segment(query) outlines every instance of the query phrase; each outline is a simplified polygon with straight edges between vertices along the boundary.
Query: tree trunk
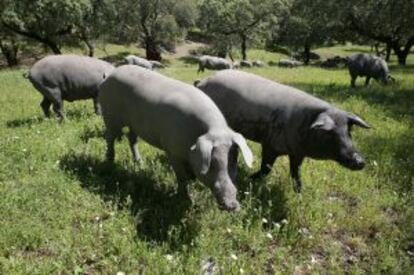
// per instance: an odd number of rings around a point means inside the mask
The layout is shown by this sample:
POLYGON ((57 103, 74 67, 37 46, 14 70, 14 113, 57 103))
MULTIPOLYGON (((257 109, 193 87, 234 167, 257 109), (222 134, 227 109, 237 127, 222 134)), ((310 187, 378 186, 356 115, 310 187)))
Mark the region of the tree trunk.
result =
POLYGON ((403 51, 400 51, 396 52, 398 58, 398 62, 400 66, 404 66, 406 65, 406 61, 408 54, 403 51))
POLYGON ((247 38, 246 34, 243 33, 240 35, 241 39, 241 48, 242 60, 247 60, 247 38))
POLYGON ((93 57, 95 52, 95 45, 89 41, 90 40, 85 38, 84 41, 88 49, 88 56, 93 57))
POLYGON ((386 46, 386 55, 385 59, 388 63, 390 61, 391 53, 392 50, 391 43, 388 43, 387 41, 386 46))
POLYGON ((152 38, 147 38, 145 42, 146 56, 147 59, 150 60, 161 61, 161 54, 155 42, 152 38))
POLYGON ((60 49, 57 44, 58 43, 54 43, 56 42, 49 40, 47 40, 43 42, 45 45, 51 49, 53 53, 58 55, 62 54, 61 50, 60 49))
MULTIPOLYGON (((23 30, 22 30, 17 27, 8 24, 4 21, 2 21, 3 26, 4 26, 11 31, 18 34, 35 40, 45 45, 51 49, 54 54, 61 54, 60 48, 59 47, 57 43, 49 37, 53 37, 53 35, 49 35, 48 37, 44 37, 36 33, 23 30)), ((55 35, 60 37, 71 33, 72 27, 73 26, 71 26, 66 29, 63 29, 59 31, 57 31, 55 35)))
POLYGON ((310 45, 306 44, 304 47, 304 55, 303 53, 304 63, 305 65, 309 65, 310 59, 310 55, 311 49, 310 45))
POLYGON ((6 60, 9 67, 12 67, 18 65, 18 59, 17 57, 19 49, 18 45, 13 42, 12 41, 11 45, 7 45, 0 41, 0 48, 6 60))
POLYGON ((408 55, 409 51, 410 50, 406 51, 406 49, 401 49, 401 47, 399 43, 399 41, 396 41, 392 43, 392 47, 394 51, 394 52, 397 56, 399 65, 401 66, 405 66, 406 64, 406 59, 408 55))
POLYGON ((381 52, 379 48, 380 44, 381 43, 375 43, 374 47, 375 49, 376 54, 377 56, 381 56, 381 52))

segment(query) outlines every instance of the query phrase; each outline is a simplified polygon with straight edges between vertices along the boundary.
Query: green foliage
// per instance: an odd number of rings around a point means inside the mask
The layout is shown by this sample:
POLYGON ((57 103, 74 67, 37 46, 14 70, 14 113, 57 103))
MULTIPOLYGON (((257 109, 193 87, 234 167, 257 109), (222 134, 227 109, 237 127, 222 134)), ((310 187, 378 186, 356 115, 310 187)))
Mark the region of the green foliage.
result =
POLYGON ((339 13, 340 21, 350 30, 364 37, 387 44, 392 48, 399 58, 399 64, 404 65, 411 48, 414 44, 414 20, 411 19, 414 12, 414 0, 401 1, 387 0, 375 0, 363 1, 353 0, 349 1, 345 0, 341 0, 338 4, 340 5, 342 13, 339 13))
MULTIPOLYGON (((281 20, 280 26, 272 29, 271 37, 268 44, 277 44, 287 46, 296 51, 303 50, 309 54, 311 47, 319 46, 322 45, 330 40, 336 30, 335 25, 336 20, 331 14, 333 1, 328 1, 318 0, 314 1, 302 0, 294 0, 288 12, 286 12, 281 20)), ((305 60, 307 63, 309 60, 305 60)))
POLYGON ((194 1, 189 0, 183 1, 161 0, 154 1, 150 0, 130 0, 126 1, 118 1, 116 4, 117 14, 117 25, 114 34, 120 41, 134 42, 138 41, 147 51, 147 58, 152 59, 158 59, 160 56, 160 45, 170 50, 173 50, 177 41, 185 36, 187 28, 193 27, 197 13, 194 1))
MULTIPOLYGON (((413 245, 413 187, 414 181, 412 88, 414 81, 413 58, 407 68, 398 68, 394 59, 389 66, 398 83, 385 87, 375 84, 350 90, 348 73, 345 69, 329 70, 313 67, 286 69, 274 67, 255 68, 248 71, 279 82, 297 87, 361 116, 374 127, 370 130, 353 130, 353 140, 367 159, 367 167, 361 172, 352 172, 330 161, 306 160, 303 169, 304 190, 301 197, 294 193, 289 177, 287 157, 280 158, 268 178, 253 183, 249 177, 259 167, 260 148, 257 144, 249 142, 256 157, 253 170, 248 170, 241 162, 237 184, 242 208, 241 212, 232 214, 219 210, 210 191, 198 182, 190 185, 192 204, 188 205, 177 196, 175 177, 164 154, 142 141, 139 145, 145 164, 138 166, 132 162, 127 140, 123 139, 116 146, 116 159, 113 165, 104 162, 105 147, 102 119, 93 114, 92 101, 66 103, 67 121, 59 125, 54 118, 44 120, 39 104, 41 96, 21 75, 26 70, 4 70, 0 71, 0 203, 0 274, 48 274, 63 273, 116 274, 119 270, 131 274, 200 274, 208 261, 214 265, 216 273, 231 274, 289 274, 296 273, 413 274, 413 245)), ((171 65, 161 73, 189 83, 208 76, 213 72, 197 75, 197 67, 181 60, 172 60, 171 65)), ((365 47, 334 47, 314 50, 323 56, 348 54, 370 50, 365 47)), ((251 58, 266 61, 277 60, 283 56, 259 50, 249 51, 251 58)), ((120 55, 135 49, 109 45, 107 49, 110 55, 120 55)), ((97 51, 98 56, 105 57, 104 52, 97 51)))
POLYGON ((277 23, 277 17, 282 10, 286 8, 286 1, 276 0, 268 0, 264 1, 252 0, 233 0, 229 1, 211 0, 205 0, 201 2, 199 24, 200 28, 210 35, 213 41, 220 51, 228 52, 235 43, 240 44, 241 51, 244 59, 246 59, 246 55, 247 41, 256 41, 262 39, 267 28, 272 24, 277 23))
POLYGON ((34 0, 24 0, 20 1, 11 1, 7 2, 3 11, 1 12, 2 24, 14 32, 36 40, 51 48, 54 53, 60 53, 62 40, 70 34, 74 25, 78 22, 82 21, 84 13, 88 11, 91 7, 89 1, 85 0, 34 0))

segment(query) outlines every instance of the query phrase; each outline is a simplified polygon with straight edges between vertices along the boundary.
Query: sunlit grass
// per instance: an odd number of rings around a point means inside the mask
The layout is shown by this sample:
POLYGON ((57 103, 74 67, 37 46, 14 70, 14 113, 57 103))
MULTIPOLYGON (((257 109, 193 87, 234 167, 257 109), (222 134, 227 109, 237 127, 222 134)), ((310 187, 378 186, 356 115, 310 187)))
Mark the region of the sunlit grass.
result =
MULTIPOLYGON (((349 89, 349 77, 346 69, 326 70, 313 66, 289 69, 268 66, 246 70, 271 79, 303 89, 367 120, 373 130, 354 129, 353 138, 356 145, 367 158, 367 168, 360 172, 352 172, 332 162, 306 160, 302 170, 304 189, 301 196, 294 194, 288 172, 288 163, 285 157, 279 159, 269 177, 254 183, 248 178, 260 165, 260 147, 250 142, 256 157, 253 170, 247 170, 242 164, 238 182, 242 211, 235 214, 219 211, 210 191, 199 182, 191 186, 192 205, 182 202, 176 194, 175 177, 164 154, 143 142, 139 146, 145 161, 142 166, 134 165, 125 139, 117 144, 115 165, 104 163, 105 146, 102 120, 93 114, 92 101, 66 103, 67 121, 59 125, 54 118, 44 119, 39 105, 41 97, 22 75, 24 70, 2 70, 0 76, 0 274, 96 273, 113 274, 119 271, 135 274, 200 274, 203 266, 213 265, 217 274, 221 274, 306 273, 409 273, 413 268, 413 215, 412 190, 414 169, 413 104, 414 71, 412 67, 392 71, 399 82, 385 88, 374 82, 366 89, 360 81, 357 89, 349 89)), ((198 75, 196 65, 170 59, 170 67, 159 72, 189 83, 212 74, 207 72, 198 75)), ((277 61, 278 55, 255 50, 248 53, 251 60, 277 61)), ((127 52, 143 53, 135 48, 109 46, 107 50, 109 56, 127 52)), ((347 52, 345 47, 329 49, 328 53, 347 52)))

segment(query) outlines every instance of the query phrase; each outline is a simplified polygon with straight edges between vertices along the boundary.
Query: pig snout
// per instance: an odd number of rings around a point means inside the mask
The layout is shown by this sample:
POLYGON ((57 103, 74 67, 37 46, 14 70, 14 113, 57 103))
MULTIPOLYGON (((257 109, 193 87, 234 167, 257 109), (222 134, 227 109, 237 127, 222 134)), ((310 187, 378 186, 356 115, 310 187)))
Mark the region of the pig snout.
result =
POLYGON ((353 170, 362 170, 364 168, 365 164, 365 162, 362 156, 357 153, 354 153, 352 159, 350 168, 353 170))
POLYGON ((220 203, 220 208, 227 211, 232 212, 238 212, 240 209, 240 203, 236 200, 232 201, 224 201, 220 203))
POLYGON ((342 165, 352 170, 362 170, 365 166, 365 161, 363 157, 359 154, 356 152, 354 152, 350 154, 350 156, 339 162, 342 164, 342 165))
POLYGON ((224 183, 215 184, 213 192, 215 195, 218 203, 221 209, 226 210, 232 212, 236 212, 240 210, 240 204, 236 198, 237 190, 233 184, 228 182, 224 183))

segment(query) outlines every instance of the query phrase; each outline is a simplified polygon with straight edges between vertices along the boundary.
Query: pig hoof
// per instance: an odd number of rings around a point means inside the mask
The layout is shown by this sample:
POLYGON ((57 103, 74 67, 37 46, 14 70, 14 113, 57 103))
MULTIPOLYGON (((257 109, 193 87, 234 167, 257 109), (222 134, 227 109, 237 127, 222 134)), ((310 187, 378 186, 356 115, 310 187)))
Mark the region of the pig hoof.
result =
POLYGON ((240 211, 240 206, 239 202, 235 201, 230 203, 226 203, 220 207, 224 210, 228 211, 229 212, 236 212, 240 211))
POLYGON ((302 190, 302 186, 297 184, 294 184, 293 187, 295 193, 300 194, 302 190))

